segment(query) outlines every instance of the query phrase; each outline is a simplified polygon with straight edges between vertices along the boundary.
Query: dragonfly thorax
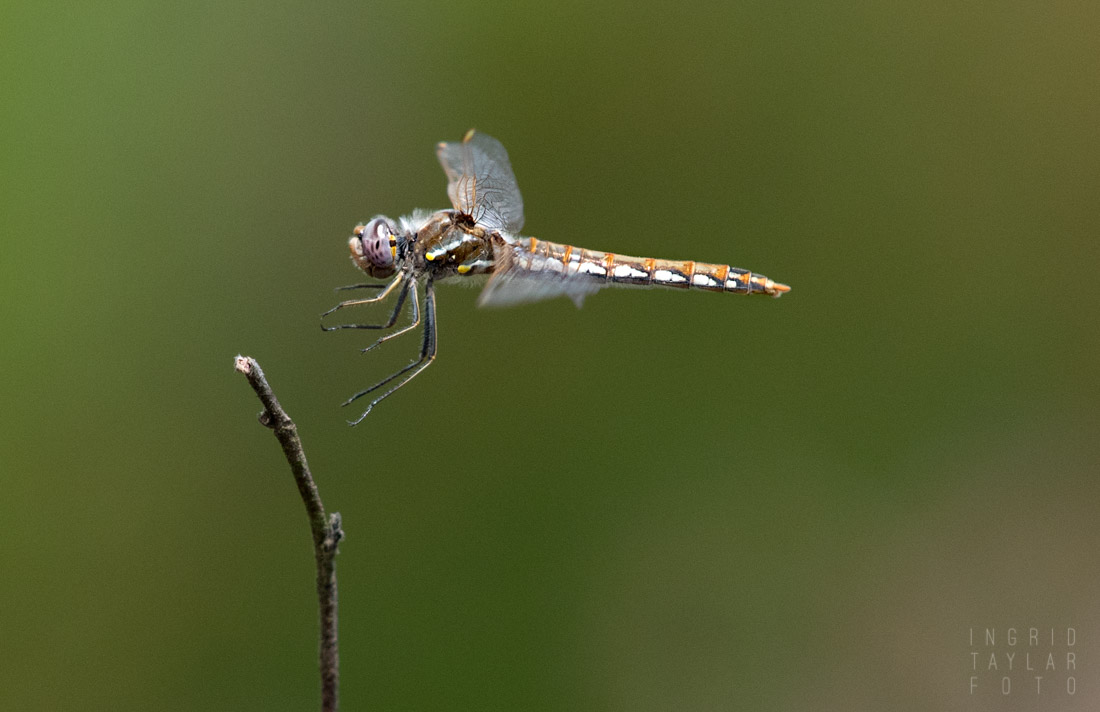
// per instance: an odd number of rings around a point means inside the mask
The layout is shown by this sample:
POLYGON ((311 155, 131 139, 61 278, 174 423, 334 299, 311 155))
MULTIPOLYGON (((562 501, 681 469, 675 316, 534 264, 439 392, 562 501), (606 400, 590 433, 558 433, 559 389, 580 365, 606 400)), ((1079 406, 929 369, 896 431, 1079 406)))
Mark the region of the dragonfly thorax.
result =
POLYGON ((381 279, 393 275, 396 270, 395 263, 398 252, 397 225, 385 216, 377 216, 367 223, 356 226, 349 241, 349 246, 352 259, 356 266, 372 277, 381 279))

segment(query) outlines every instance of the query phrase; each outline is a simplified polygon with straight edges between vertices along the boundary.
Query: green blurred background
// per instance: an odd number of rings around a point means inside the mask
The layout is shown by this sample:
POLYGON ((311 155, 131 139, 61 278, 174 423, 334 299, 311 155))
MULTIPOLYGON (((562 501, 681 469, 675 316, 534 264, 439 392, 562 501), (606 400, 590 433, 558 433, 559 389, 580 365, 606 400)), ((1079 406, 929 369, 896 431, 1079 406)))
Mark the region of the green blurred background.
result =
POLYGON ((327 508, 342 512, 347 536, 338 559, 344 709, 673 710, 1096 709, 1100 699, 1100 465, 1096 270, 1100 263, 1100 5, 1082 2, 483 3, 193 3, 7 4, 2 12, 0 318, 0 709, 305 710, 317 706, 316 615, 308 524, 276 442, 255 420, 260 404, 231 364, 239 351, 257 358, 300 428, 327 508), (566 299, 507 310, 476 310, 476 290, 439 287, 439 362, 353 430, 338 403, 414 354, 416 337, 361 357, 373 334, 320 332, 317 319, 357 277, 345 241, 357 220, 448 205, 432 146, 475 126, 507 146, 526 202, 528 235, 631 254, 733 263, 794 286, 782 301, 697 293, 608 290, 577 311, 566 299), (985 657, 1010 653, 1005 630, 1055 628, 1057 663, 1040 695, 1022 672, 1004 697, 985 657), (1063 631, 1076 630, 1077 672, 1065 671, 1063 631), (969 629, 998 631, 995 646, 970 645, 969 629))

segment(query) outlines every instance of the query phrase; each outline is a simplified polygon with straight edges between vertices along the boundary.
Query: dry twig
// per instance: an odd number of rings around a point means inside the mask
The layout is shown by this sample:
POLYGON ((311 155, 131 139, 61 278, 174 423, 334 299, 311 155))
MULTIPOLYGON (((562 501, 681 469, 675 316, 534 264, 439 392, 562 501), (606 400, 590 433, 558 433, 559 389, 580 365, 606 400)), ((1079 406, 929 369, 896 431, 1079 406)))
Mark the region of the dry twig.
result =
POLYGON ((335 565, 338 544, 343 537, 339 512, 326 516, 318 490, 311 474, 296 426, 279 404, 258 363, 253 358, 237 355, 234 369, 245 376, 265 407, 259 417, 260 423, 272 429, 281 446, 291 469, 309 518, 315 553, 317 576, 316 582, 320 614, 320 668, 322 687, 322 712, 335 712, 338 707, 338 687, 339 669, 337 635, 337 583, 335 565))

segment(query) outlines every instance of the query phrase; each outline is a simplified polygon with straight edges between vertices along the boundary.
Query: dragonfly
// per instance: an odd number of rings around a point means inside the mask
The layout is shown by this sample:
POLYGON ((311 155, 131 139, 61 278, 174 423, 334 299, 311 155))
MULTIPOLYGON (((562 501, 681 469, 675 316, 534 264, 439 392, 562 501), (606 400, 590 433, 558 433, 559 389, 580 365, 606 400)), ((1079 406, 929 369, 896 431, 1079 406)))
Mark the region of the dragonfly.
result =
POLYGON ((322 330, 329 331, 348 329, 393 330, 406 303, 411 303, 412 322, 383 336, 361 351, 366 352, 398 336, 421 328, 422 339, 419 357, 381 381, 354 394, 341 405, 347 406, 373 393, 374 397, 352 425, 357 425, 380 403, 425 370, 436 359, 437 345, 435 282, 453 278, 488 280, 479 296, 479 306, 505 306, 566 295, 579 307, 587 296, 607 286, 655 287, 780 296, 791 288, 750 270, 703 262, 634 257, 582 248, 520 235, 524 222, 523 201, 505 148, 497 139, 470 129, 460 142, 440 142, 435 151, 448 180, 447 192, 453 208, 431 212, 418 210, 396 220, 380 215, 356 226, 348 243, 353 264, 375 282, 351 285, 338 290, 376 290, 374 297, 344 300, 322 315, 322 330), (324 318, 340 310, 383 302, 395 293, 394 306, 386 322, 324 325, 324 318))

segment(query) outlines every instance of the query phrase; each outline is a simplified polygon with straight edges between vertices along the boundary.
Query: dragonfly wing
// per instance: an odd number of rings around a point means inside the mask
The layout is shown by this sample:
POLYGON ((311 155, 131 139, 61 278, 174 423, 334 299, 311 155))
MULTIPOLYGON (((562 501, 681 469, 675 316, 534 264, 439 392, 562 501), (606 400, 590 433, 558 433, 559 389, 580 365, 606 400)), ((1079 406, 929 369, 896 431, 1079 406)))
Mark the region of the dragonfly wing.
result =
POLYGON ((471 216, 479 224, 491 230, 499 230, 516 235, 522 228, 524 221, 523 201, 505 149, 501 143, 487 134, 478 133, 471 129, 460 142, 443 142, 437 145, 437 156, 448 178, 448 195, 455 209, 471 216))
POLYGON ((566 273, 560 261, 530 252, 516 245, 501 241, 494 244, 494 271, 479 297, 479 306, 506 306, 564 296, 569 297, 578 308, 582 306, 584 298, 607 285, 606 281, 586 273, 566 273))

